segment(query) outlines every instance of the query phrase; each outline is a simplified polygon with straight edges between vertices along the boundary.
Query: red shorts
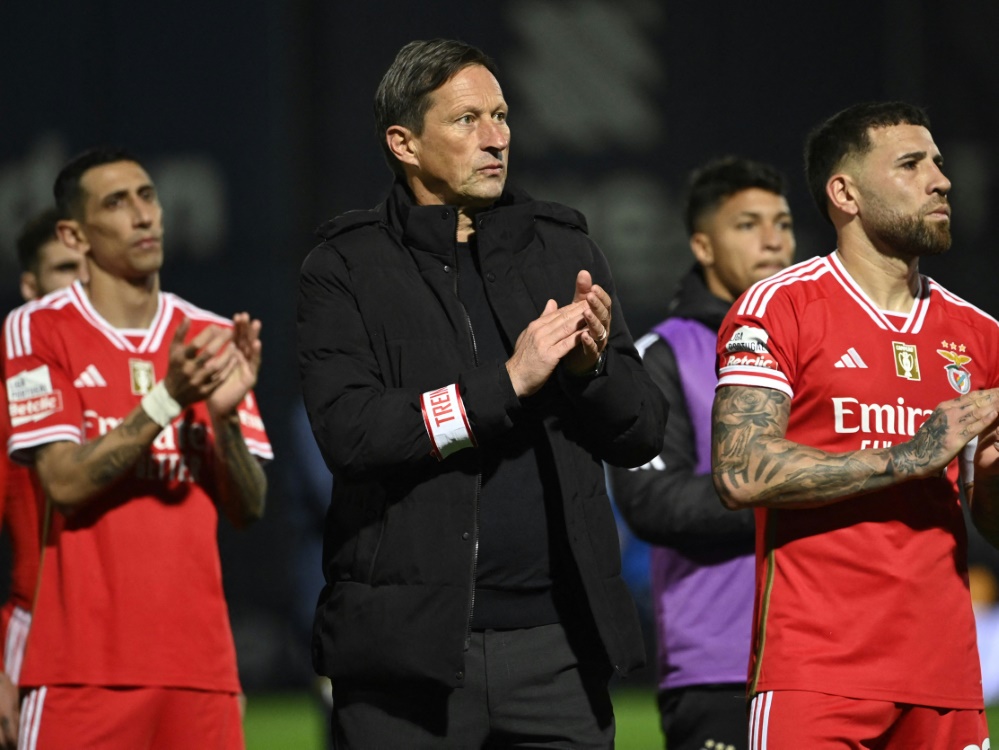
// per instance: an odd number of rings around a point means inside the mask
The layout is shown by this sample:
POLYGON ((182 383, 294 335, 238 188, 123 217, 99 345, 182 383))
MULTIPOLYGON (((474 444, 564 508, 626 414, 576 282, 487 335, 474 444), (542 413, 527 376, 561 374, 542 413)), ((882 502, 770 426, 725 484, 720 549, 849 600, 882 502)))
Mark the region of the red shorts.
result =
POLYGON ((195 748, 207 750, 244 750, 244 741, 237 694, 162 687, 114 688, 91 686, 48 686, 30 690, 22 701, 19 730, 19 749, 24 750, 64 750, 68 748, 86 748, 96 750, 121 750, 125 748, 143 748, 147 750, 176 750, 180 748, 195 748))
POLYGON ((750 750, 797 750, 804 748, 867 750, 989 750, 988 726, 984 710, 936 708, 877 700, 857 699, 806 691, 770 691, 755 695, 750 706, 750 750))

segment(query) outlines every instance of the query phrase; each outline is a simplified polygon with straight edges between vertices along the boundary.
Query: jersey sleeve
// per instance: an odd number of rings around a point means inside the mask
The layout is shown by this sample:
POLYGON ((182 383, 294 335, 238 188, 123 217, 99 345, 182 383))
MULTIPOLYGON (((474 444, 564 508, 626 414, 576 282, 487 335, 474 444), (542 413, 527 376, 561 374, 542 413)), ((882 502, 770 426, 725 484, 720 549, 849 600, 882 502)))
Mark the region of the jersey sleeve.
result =
POLYGON ((732 385, 773 388, 793 398, 794 392, 796 352, 799 339, 799 319, 792 297, 778 286, 762 281, 747 290, 731 308, 719 331, 717 356, 718 388, 732 385))
POLYGON ((269 441, 253 392, 250 391, 236 409, 243 437, 249 451, 253 455, 264 462, 272 460, 274 456, 272 447, 269 441))
POLYGON ((46 324, 38 318, 45 313, 35 305, 30 303, 10 312, 4 326, 3 367, 10 428, 7 450, 12 459, 22 463, 32 463, 34 449, 51 442, 70 441, 78 444, 83 442, 82 425, 83 421, 82 406, 72 380, 51 339, 57 327, 51 320, 46 324))

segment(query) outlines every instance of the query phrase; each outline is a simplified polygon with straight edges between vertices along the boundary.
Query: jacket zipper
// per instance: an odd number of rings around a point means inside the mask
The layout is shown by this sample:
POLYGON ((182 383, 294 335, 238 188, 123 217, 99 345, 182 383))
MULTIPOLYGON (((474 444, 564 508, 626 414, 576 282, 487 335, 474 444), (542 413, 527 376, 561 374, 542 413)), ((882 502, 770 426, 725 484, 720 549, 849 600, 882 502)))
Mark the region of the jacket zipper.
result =
MULTIPOLYGON (((476 485, 473 506, 473 554, 471 564, 471 577, 469 591, 469 602, 464 643, 464 647, 466 651, 470 648, 471 634, 471 624, 474 612, 478 554, 479 550, 479 505, 481 490, 482 475, 480 470, 476 475, 476 485)), ((479 366, 477 348, 474 331, 470 317, 458 294, 459 262, 457 248, 454 257, 454 267, 455 271, 453 286, 455 297, 462 309, 470 337, 474 365, 479 366)))

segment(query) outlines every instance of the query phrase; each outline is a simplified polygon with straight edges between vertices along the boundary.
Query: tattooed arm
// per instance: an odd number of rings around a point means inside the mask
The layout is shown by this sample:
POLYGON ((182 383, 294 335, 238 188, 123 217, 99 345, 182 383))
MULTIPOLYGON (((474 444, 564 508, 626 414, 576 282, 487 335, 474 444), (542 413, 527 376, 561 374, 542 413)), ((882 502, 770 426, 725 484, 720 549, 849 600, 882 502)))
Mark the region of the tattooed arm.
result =
POLYGON ((234 364, 224 381, 206 400, 212 420, 215 438, 214 447, 218 470, 216 499, 223 514, 237 528, 242 528, 261 518, 264 511, 267 483, 263 468, 250 453, 243 437, 236 409, 256 383, 261 361, 260 321, 250 319, 249 314, 241 313, 234 316, 233 343, 234 364))
POLYGON ((237 415, 233 413, 225 417, 213 418, 215 437, 215 453, 218 464, 218 505, 222 512, 234 527, 243 528, 261 518, 264 511, 267 483, 266 476, 259 462, 249 451, 244 440, 237 415))
POLYGON ((912 439, 892 447, 836 453, 820 450, 784 439, 790 408, 790 399, 783 393, 772 389, 741 386, 726 386, 718 389, 713 406, 712 471, 715 487, 727 508, 760 507, 815 507, 832 503, 912 479, 940 474, 965 444, 996 419, 999 391, 977 391, 940 404, 912 439))
MULTIPOLYGON (((133 468, 163 428, 152 419, 140 405, 131 411, 120 424, 102 436, 82 444, 65 441, 52 442, 41 447, 35 453, 35 467, 45 493, 60 510, 67 511, 80 507, 102 494, 133 468)), ((235 367, 234 354, 226 345, 232 336, 228 330, 214 326, 204 329, 188 344, 183 343, 190 322, 185 320, 178 328, 170 345, 170 358, 167 373, 163 383, 170 397, 183 407, 205 399, 219 388, 235 367)))

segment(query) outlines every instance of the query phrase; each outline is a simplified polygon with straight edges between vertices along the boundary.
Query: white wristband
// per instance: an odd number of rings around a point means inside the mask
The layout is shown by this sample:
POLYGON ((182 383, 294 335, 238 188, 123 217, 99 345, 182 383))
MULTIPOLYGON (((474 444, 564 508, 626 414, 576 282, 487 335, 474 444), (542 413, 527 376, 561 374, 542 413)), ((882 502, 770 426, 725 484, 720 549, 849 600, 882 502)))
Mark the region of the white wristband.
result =
POLYGON ((962 449, 959 455, 959 474, 962 484, 966 486, 974 482, 974 461, 978 443, 978 437, 976 436, 962 449))
POLYGON ((458 450, 476 445, 463 405, 457 385, 452 384, 437 390, 425 392, 421 396, 421 407, 425 424, 433 446, 432 454, 440 461, 458 450))
POLYGON ((162 380, 142 398, 141 403, 142 408, 150 418, 162 428, 167 427, 175 418, 181 414, 182 408, 179 403, 171 397, 162 380))

